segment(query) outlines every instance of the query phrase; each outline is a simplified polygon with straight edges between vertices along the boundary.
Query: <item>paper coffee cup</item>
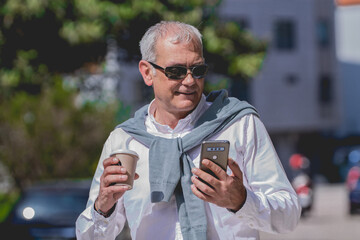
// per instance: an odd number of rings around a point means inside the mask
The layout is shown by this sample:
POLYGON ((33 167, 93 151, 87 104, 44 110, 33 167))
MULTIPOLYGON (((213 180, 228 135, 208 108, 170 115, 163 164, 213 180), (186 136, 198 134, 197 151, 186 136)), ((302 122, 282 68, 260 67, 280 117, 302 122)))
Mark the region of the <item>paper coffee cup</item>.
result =
POLYGON ((126 174, 128 176, 127 180, 123 182, 115 183, 115 185, 124 185, 129 187, 129 189, 132 189, 134 180, 137 161, 139 158, 138 154, 135 151, 122 149, 119 149, 114 151, 110 154, 111 157, 115 157, 120 160, 119 161, 119 165, 125 167, 127 171, 126 174))

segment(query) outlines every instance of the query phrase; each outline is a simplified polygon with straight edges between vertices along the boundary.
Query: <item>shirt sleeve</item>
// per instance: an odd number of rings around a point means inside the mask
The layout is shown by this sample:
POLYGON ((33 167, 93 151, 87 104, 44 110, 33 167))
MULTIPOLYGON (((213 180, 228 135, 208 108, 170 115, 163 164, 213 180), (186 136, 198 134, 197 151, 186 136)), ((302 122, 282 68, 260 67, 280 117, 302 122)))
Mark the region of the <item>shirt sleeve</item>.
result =
POLYGON ((262 231, 274 233, 284 233, 292 231, 296 226, 299 220, 301 211, 297 196, 290 183, 287 177, 269 136, 263 124, 257 116, 250 115, 247 120, 243 130, 243 142, 245 145, 243 166, 244 184, 247 191, 247 198, 243 206, 239 211, 235 213, 240 219, 245 219, 250 227, 262 231))
POLYGON ((99 193, 100 185, 100 178, 104 170, 103 166, 103 162, 110 154, 112 148, 113 150, 116 140, 116 133, 112 133, 105 143, 92 182, 89 194, 89 198, 85 210, 81 213, 76 222, 76 235, 78 240, 115 239, 117 235, 121 232, 125 224, 126 218, 123 200, 123 198, 120 198, 117 203, 114 212, 107 218, 106 218, 95 211, 94 207, 94 203, 99 193))

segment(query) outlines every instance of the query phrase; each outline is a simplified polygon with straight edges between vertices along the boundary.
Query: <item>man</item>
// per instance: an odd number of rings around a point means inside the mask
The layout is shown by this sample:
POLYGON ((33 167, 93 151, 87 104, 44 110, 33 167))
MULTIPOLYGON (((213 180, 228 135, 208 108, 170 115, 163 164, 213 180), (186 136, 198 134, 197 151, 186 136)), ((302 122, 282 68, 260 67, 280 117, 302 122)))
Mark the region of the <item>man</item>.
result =
POLYGON ((148 29, 140 43, 142 59, 139 63, 139 69, 146 85, 153 87, 155 98, 150 104, 137 111, 135 117, 118 126, 110 135, 105 143, 96 172, 94 176, 87 207, 79 217, 76 224, 78 239, 114 239, 122 229, 127 219, 133 239, 259 239, 259 231, 276 232, 288 232, 295 228, 300 216, 300 209, 297 198, 286 176, 268 135, 255 110, 249 104, 228 97, 225 91, 214 92, 207 97, 203 96, 204 79, 208 69, 203 57, 201 35, 197 29, 187 24, 176 22, 161 22, 148 29), (202 163, 216 174, 217 178, 199 170, 200 146, 202 140, 226 140, 230 141, 230 148, 228 168, 226 172, 208 159, 202 163), (120 148, 130 149, 138 153, 137 174, 133 189, 110 184, 127 180, 124 167, 114 166, 119 160, 109 156, 112 151, 120 148), (209 184, 202 182, 200 178, 209 184))

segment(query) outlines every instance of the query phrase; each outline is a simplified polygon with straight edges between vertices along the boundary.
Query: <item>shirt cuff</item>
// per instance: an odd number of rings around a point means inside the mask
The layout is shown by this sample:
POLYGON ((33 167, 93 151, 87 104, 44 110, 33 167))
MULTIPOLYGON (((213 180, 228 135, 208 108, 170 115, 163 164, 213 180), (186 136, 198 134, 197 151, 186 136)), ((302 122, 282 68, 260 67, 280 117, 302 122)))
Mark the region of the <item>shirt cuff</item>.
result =
POLYGON ((100 229, 106 229, 106 228, 111 221, 115 218, 117 206, 119 204, 115 204, 114 209, 111 215, 107 217, 104 216, 100 214, 100 213, 96 211, 94 206, 91 207, 91 212, 92 218, 96 226, 100 229))
POLYGON ((229 211, 233 213, 240 218, 245 218, 245 217, 249 218, 249 216, 253 216, 258 210, 257 206, 256 208, 256 203, 258 200, 256 194, 247 188, 246 187, 247 195, 245 201, 242 207, 237 211, 229 210, 229 211))
POLYGON ((110 217, 114 211, 116 207, 116 202, 114 205, 107 213, 102 212, 100 209, 96 209, 96 205, 95 207, 96 200, 93 205, 95 211, 106 218, 110 217))

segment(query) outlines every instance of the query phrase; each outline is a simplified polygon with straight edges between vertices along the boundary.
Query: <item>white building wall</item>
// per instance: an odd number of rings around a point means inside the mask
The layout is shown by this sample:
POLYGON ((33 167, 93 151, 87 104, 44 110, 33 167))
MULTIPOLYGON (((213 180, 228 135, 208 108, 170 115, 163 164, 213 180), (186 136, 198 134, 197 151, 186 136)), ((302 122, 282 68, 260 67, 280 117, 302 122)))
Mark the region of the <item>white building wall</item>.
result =
POLYGON ((338 132, 340 136, 355 135, 360 135, 360 31, 357 29, 360 29, 360 5, 349 6, 337 7, 335 15, 335 21, 337 45, 336 46, 339 63, 340 67, 339 72, 339 78, 343 86, 342 88, 344 101, 342 107, 344 110, 344 120, 338 132))
POLYGON ((321 15, 329 20, 330 24, 333 23, 334 5, 333 0, 225 0, 220 8, 220 14, 228 19, 237 19, 246 18, 249 24, 249 29, 255 36, 269 41, 269 46, 266 58, 261 71, 252 82, 251 91, 251 102, 258 109, 265 124, 270 132, 286 132, 311 131, 325 129, 332 129, 340 123, 340 115, 337 101, 341 101, 337 87, 335 52, 333 38, 325 53, 320 53, 317 42, 316 29, 316 24, 321 15), (274 48, 274 22, 279 19, 292 19, 295 23, 295 49, 290 51, 280 51, 274 48), (319 105, 319 79, 321 72, 326 72, 331 76, 334 86, 333 91, 333 104, 325 108, 319 105), (286 80, 289 75, 296 75, 296 82, 292 85, 286 80))

